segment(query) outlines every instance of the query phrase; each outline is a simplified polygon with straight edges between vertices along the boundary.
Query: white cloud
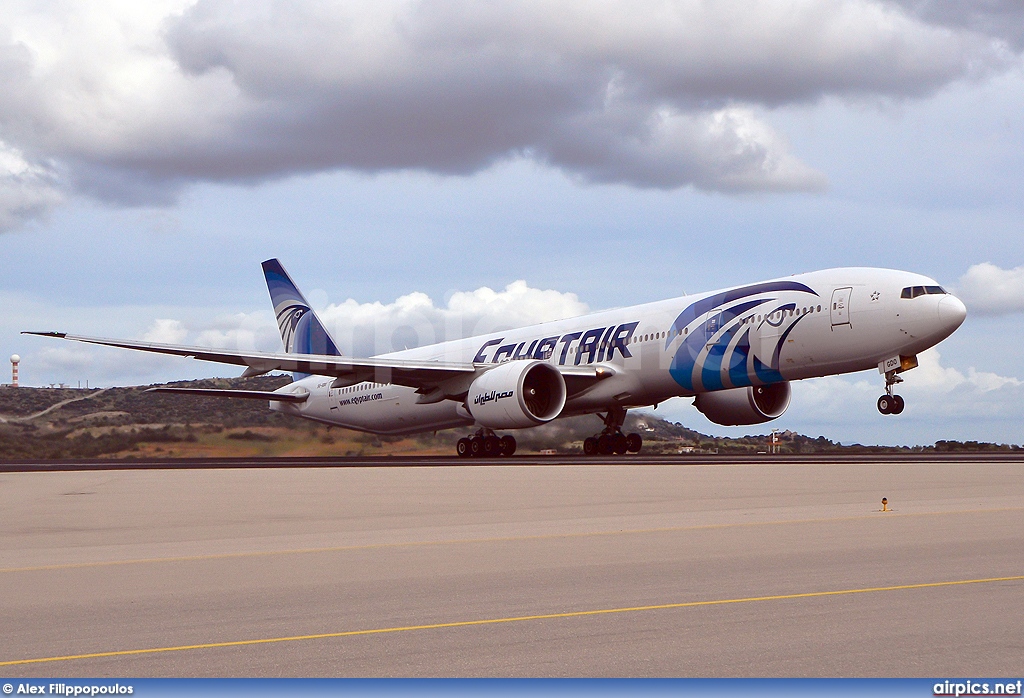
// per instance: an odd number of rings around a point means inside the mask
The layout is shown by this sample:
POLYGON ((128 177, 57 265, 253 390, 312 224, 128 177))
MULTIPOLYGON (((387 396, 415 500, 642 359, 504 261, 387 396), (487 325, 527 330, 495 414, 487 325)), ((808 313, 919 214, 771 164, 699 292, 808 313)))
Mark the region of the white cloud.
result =
POLYGON ((0 21, 0 138, 27 163, 48 163, 30 188, 11 199, 0 185, 0 209, 14 212, 5 225, 57 203, 59 188, 43 186, 59 173, 61 186, 122 202, 169 201, 190 181, 249 181, 336 168, 372 172, 412 169, 441 173, 472 173, 507 158, 530 157, 582 179, 664 189, 690 185, 713 191, 817 190, 826 178, 789 151, 786 139, 765 121, 768 108, 815 101, 823 96, 900 98, 926 96, 956 80, 984 78, 1019 62, 997 20, 1008 10, 991 4, 970 13, 920 11, 920 7, 863 0, 796 0, 746 3, 648 0, 466 2, 397 0, 353 3, 234 2, 227 0, 180 0, 42 3, 9 0, 0 21))
POLYGON ((576 316, 588 312, 588 306, 579 300, 576 294, 531 288, 525 281, 518 279, 499 291, 484 287, 468 292, 454 292, 445 306, 438 306, 425 294, 417 292, 402 296, 392 303, 360 303, 351 299, 319 309, 318 314, 341 347, 357 355, 366 355, 404 349, 491 331, 576 316))
POLYGON ((187 330, 180 321, 172 319, 156 319, 148 332, 144 334, 142 339, 148 342, 176 344, 180 344, 184 342, 188 334, 187 330))
POLYGON ((983 315, 997 315, 1024 312, 1024 266, 1007 270, 987 262, 971 266, 958 282, 956 291, 967 307, 969 312, 976 312, 983 315))
POLYGON ((929 349, 918 356, 920 365, 905 375, 909 385, 913 385, 914 390, 948 399, 950 393, 958 393, 960 397, 969 394, 976 396, 1009 387, 1016 388, 1024 386, 1024 382, 1016 378, 1003 376, 979 370, 973 366, 969 367, 966 375, 956 368, 941 365, 941 355, 938 349, 929 349))
POLYGON ((271 312, 258 311, 253 313, 237 313, 219 316, 212 322, 204 322, 193 332, 189 341, 195 345, 213 347, 260 351, 282 351, 279 330, 271 312))

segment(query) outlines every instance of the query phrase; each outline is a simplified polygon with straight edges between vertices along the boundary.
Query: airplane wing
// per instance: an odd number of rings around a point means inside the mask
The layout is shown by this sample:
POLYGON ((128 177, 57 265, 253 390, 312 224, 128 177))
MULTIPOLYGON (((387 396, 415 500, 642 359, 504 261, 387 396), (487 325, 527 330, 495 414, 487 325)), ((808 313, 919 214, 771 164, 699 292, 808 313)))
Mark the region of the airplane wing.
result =
POLYGON ((339 380, 334 387, 341 387, 367 381, 398 384, 416 388, 433 386, 452 378, 474 375, 479 368, 471 363, 377 359, 363 359, 338 356, 286 353, 249 352, 158 343, 80 336, 59 332, 22 332, 27 334, 156 353, 195 358, 201 360, 247 367, 242 376, 249 377, 277 370, 335 377, 339 380))
MULTIPOLYGON (((356 358, 339 356, 287 353, 249 352, 148 342, 80 336, 59 332, 22 332, 26 334, 156 353, 194 358, 199 360, 244 366, 243 377, 250 377, 276 370, 334 377, 333 387, 343 387, 367 381, 394 384, 415 388, 423 395, 424 401, 447 399, 464 392, 476 375, 493 366, 469 363, 375 358, 356 358)), ((614 373, 613 369, 597 366, 558 366, 566 381, 569 393, 573 394, 614 373)), ((260 395, 258 399, 280 399, 260 395)))

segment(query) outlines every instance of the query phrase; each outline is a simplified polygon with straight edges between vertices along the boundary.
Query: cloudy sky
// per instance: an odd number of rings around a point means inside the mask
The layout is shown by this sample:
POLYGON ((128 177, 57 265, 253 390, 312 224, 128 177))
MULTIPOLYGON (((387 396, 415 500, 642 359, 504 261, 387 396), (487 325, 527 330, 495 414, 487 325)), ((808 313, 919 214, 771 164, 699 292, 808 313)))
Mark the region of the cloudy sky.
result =
MULTIPOLYGON (((876 372, 797 383, 791 410, 773 425, 849 442, 928 444, 944 437, 1024 443, 1024 4, 1018 0, 788 1, 605 0, 494 2, 339 2, 176 0, 94 2, 7 0, 0 25, 0 349, 21 354, 24 384, 125 385, 230 373, 227 368, 19 336, 19 330, 36 329, 275 350, 280 346, 258 262, 279 256, 348 351, 364 355, 486 329, 646 301, 831 266, 888 266, 926 273, 961 294, 971 313, 965 325, 905 377, 906 412, 898 418, 878 416, 873 404, 883 385, 876 372)), ((698 429, 722 434, 682 399, 657 412, 698 429)))

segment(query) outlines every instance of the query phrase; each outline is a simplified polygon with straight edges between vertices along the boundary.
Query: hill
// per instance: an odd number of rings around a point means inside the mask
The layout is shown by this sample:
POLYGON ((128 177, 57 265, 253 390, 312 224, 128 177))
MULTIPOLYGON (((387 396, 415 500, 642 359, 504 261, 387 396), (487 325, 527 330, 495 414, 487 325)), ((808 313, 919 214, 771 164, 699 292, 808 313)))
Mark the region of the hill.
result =
MULTIPOLYGON (((87 390, 67 388, 0 388, 0 460, 99 457, 186 457, 319 456, 425 454, 451 455, 456 438, 472 430, 456 429, 407 437, 378 436, 318 424, 270 411, 263 400, 232 400, 144 392, 148 386, 87 390)), ((767 450, 767 432, 739 438, 724 438, 710 436, 638 411, 627 416, 625 431, 636 431, 644 437, 644 453, 755 453, 767 450)), ((521 453, 536 453, 550 449, 558 453, 579 453, 583 439, 599 430, 602 424, 596 415, 563 419, 531 429, 515 432, 521 453)), ((821 437, 814 438, 783 431, 779 447, 781 453, 862 452, 904 452, 936 450, 1019 450, 1016 446, 976 443, 940 442, 931 447, 913 449, 863 446, 844 446, 821 437)), ((292 381, 286 374, 250 378, 214 379, 171 383, 167 386, 272 390, 292 381)))

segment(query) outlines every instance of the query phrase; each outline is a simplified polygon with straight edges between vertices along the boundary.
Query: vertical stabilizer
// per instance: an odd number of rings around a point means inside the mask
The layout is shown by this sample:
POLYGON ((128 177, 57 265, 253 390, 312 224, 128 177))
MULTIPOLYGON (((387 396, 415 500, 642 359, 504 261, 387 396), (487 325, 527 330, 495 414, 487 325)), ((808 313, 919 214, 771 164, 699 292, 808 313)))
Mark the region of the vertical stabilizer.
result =
POLYGON ((283 267, 277 259, 271 259, 262 263, 262 265, 286 353, 310 354, 341 356, 336 344, 283 267))

